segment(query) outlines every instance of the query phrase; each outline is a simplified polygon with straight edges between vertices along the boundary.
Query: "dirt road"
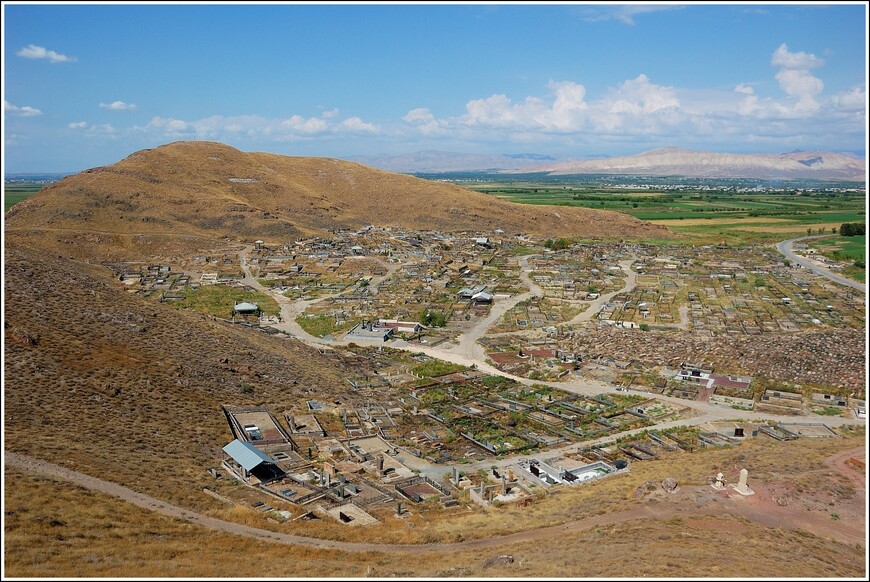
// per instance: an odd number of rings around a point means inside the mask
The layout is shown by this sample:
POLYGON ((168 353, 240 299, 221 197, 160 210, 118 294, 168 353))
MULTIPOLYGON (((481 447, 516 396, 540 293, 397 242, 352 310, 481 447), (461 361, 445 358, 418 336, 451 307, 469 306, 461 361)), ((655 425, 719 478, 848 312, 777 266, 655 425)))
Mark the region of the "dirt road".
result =
MULTIPOLYGON (((352 552, 397 552, 401 553, 444 552, 471 549, 487 549, 524 542, 548 539, 555 535, 585 530, 592 527, 647 518, 666 519, 676 516, 705 515, 740 515, 753 521, 774 527, 804 529, 851 544, 864 540, 864 523, 846 523, 835 521, 821 523, 815 515, 793 507, 779 507, 770 500, 770 496, 763 484, 751 483, 756 492, 756 496, 744 497, 726 492, 714 492, 708 486, 680 488, 677 494, 665 498, 668 502, 640 505, 623 511, 588 517, 563 524, 519 532, 507 535, 452 543, 414 544, 386 544, 347 542, 314 538, 274 532, 214 518, 197 513, 132 490, 126 487, 24 455, 4 451, 4 465, 26 471, 42 474, 100 492, 168 517, 180 519, 211 529, 237 535, 289 545, 298 545, 352 552)), ((864 453, 862 448, 837 454, 834 458, 849 457, 864 453)), ((846 466, 834 465, 839 471, 852 471, 846 466)))

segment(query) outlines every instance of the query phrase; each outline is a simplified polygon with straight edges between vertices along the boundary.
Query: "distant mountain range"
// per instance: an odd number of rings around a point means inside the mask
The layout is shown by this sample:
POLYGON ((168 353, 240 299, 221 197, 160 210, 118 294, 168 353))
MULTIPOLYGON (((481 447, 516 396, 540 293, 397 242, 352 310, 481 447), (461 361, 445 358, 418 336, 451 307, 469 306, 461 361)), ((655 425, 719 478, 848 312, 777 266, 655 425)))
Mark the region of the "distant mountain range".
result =
POLYGON ((865 160, 842 154, 827 152, 804 152, 798 151, 780 154, 736 154, 707 152, 668 147, 657 149, 630 156, 546 164, 524 168, 521 172, 545 172, 555 175, 586 174, 618 174, 720 178, 791 179, 807 179, 865 181, 865 160))
POLYGON ((536 154, 516 154, 512 155, 490 154, 474 154, 433 150, 426 150, 413 153, 392 155, 386 154, 347 158, 348 160, 387 171, 406 173, 485 171, 518 170, 547 163, 554 163, 559 160, 551 156, 536 154))
POLYGON ((356 156, 353 161, 389 171, 407 173, 485 171, 503 173, 526 173, 541 172, 553 175, 596 174, 671 176, 710 178, 745 178, 779 180, 802 179, 865 181, 865 160, 844 154, 829 152, 808 152, 796 151, 779 154, 743 154, 721 153, 666 147, 628 156, 566 161, 560 161, 551 156, 535 154, 503 155, 472 154, 431 150, 399 155, 356 156))

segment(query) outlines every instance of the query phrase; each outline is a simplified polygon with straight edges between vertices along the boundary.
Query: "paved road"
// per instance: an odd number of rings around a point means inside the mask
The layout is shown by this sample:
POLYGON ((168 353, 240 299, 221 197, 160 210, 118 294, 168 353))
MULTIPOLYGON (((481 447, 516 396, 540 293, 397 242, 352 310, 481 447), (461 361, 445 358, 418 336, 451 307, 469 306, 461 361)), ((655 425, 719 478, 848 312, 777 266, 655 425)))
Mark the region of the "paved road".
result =
POLYGON ((845 285, 860 291, 866 294, 866 285, 835 273, 823 267, 816 262, 795 254, 792 249, 792 245, 796 242, 804 240, 814 239, 827 237, 832 235, 815 235, 791 239, 781 242, 776 245, 777 250, 789 259, 811 270, 820 275, 840 284, 845 285))

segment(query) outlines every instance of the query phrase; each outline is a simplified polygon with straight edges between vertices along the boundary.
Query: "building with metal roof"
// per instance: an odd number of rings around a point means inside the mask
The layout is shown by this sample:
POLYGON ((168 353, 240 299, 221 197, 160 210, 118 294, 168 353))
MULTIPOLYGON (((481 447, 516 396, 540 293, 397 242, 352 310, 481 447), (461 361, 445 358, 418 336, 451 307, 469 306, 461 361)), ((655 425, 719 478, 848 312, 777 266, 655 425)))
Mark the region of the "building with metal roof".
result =
POLYGON ((262 482, 268 482, 283 478, 284 472, 279 468, 274 460, 251 444, 235 439, 223 448, 224 452, 236 463, 242 472, 225 460, 224 465, 245 481, 249 481, 252 475, 262 482))

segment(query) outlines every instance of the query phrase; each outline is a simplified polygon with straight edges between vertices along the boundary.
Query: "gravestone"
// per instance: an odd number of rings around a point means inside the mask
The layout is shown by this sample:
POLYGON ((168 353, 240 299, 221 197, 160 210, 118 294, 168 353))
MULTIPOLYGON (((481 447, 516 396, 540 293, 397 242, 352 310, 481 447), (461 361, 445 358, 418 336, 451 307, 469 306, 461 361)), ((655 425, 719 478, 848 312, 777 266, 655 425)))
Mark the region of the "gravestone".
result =
POLYGON ((739 494, 746 496, 753 495, 754 491, 748 487, 747 482, 748 474, 748 470, 744 468, 745 469, 741 469, 738 484, 734 488, 739 494))

